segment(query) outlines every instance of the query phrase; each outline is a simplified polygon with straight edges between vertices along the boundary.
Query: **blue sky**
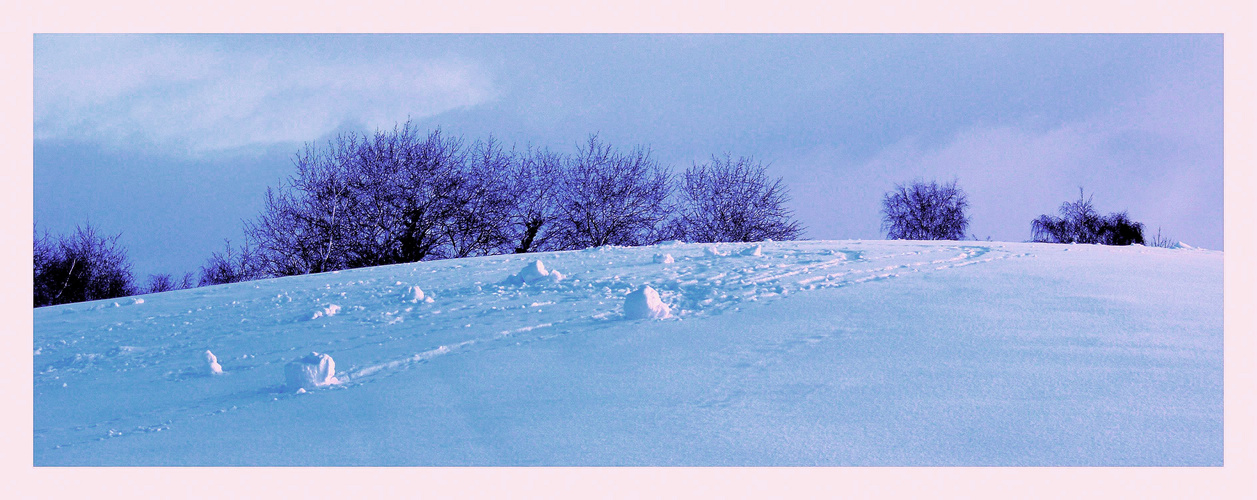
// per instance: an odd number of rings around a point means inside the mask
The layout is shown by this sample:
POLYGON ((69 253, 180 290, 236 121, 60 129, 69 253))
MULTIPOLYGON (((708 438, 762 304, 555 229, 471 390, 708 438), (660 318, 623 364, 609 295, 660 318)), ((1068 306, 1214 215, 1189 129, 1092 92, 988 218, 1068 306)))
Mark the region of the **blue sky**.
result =
POLYGON ((421 127, 568 152, 593 132, 618 146, 648 145, 657 159, 679 171, 714 154, 753 155, 786 181, 808 239, 879 239, 879 197, 899 181, 955 178, 970 197, 973 235, 1008 241, 1029 240, 1031 220, 1088 190, 1102 212, 1124 210, 1151 229, 1196 246, 1223 249, 1222 35, 228 35, 37 35, 35 39, 35 222, 56 233, 87 220, 109 233, 121 233, 140 280, 150 273, 195 271, 225 238, 241 241, 241 220, 257 215, 264 191, 292 172, 291 156, 306 142, 321 141, 343 130, 369 131, 413 118, 421 127))

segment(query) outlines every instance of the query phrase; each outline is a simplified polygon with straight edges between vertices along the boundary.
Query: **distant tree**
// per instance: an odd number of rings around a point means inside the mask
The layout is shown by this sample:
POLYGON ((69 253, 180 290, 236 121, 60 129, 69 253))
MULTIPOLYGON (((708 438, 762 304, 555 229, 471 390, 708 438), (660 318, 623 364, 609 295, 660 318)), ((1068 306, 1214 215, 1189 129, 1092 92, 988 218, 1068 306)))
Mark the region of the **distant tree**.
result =
MULTIPOLYGON (((198 286, 206 286, 242 282, 264 278, 268 276, 264 263, 256 252, 247 243, 238 248, 233 248, 228 239, 222 252, 213 252, 211 256, 201 268, 198 286)), ((190 287, 191 275, 187 275, 184 281, 189 285, 184 288, 190 287)))
POLYGON ((713 156, 710 163, 695 164, 685 171, 680 188, 679 212, 674 227, 674 237, 691 242, 741 242, 762 241, 766 239, 783 240, 795 240, 803 230, 798 222, 792 219, 792 212, 785 206, 789 198, 780 178, 770 179, 764 166, 751 158, 741 157, 736 160, 727 155, 723 159, 713 156))
POLYGON ((517 157, 505 175, 511 201, 507 218, 507 231, 514 253, 520 253, 551 250, 555 248, 555 226, 560 207, 560 184, 564 175, 564 158, 547 150, 534 150, 530 149, 517 157))
POLYGON ((934 181, 927 183, 919 180, 907 185, 899 184, 891 191, 884 194, 882 205, 882 230, 886 232, 888 239, 931 240, 963 240, 970 220, 965 212, 969 207, 966 195, 957 185, 956 181, 941 185, 934 181))
POLYGON ((90 223, 75 227, 74 233, 53 237, 45 233, 35 238, 34 253, 34 303, 36 307, 121 297, 135 294, 131 266, 124 249, 117 242, 121 235, 101 236, 90 223))
POLYGON ((191 273, 186 273, 179 281, 172 277, 172 274, 157 274, 149 275, 148 280, 148 285, 144 288, 144 293, 157 293, 192 288, 195 284, 191 273))
POLYGON ((672 213, 668 202, 671 189, 670 174, 650 157, 649 151, 640 147, 628 152, 621 152, 602 142, 594 134, 575 157, 571 158, 563 179, 556 227, 560 241, 559 248, 576 249, 608 245, 636 246, 656 243, 664 239, 664 222, 672 213))
POLYGON ((1144 244, 1143 224, 1130 220, 1125 211, 1102 216, 1093 207, 1093 196, 1085 196, 1081 187, 1078 201, 1063 203, 1059 209, 1061 216, 1057 217, 1044 214, 1032 221, 1032 234, 1034 242, 1118 245, 1144 244))

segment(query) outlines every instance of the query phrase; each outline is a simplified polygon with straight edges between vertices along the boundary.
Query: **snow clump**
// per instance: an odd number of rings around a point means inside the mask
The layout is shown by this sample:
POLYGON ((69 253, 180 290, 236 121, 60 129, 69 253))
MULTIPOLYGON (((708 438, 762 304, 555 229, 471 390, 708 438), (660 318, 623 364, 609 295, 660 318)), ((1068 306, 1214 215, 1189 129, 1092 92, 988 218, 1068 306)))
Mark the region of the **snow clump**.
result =
POLYGON ((414 303, 425 301, 425 294, 419 286, 412 286, 407 289, 403 296, 404 300, 414 303))
POLYGON ((671 317, 670 307, 662 301, 657 291, 646 285, 627 295, 624 306, 624 314, 627 319, 665 319, 671 317))
POLYGON ((208 367, 208 370, 211 375, 215 375, 222 374, 222 367, 218 362, 216 357, 211 351, 207 350, 204 354, 208 367))
POLYGON ((675 262, 674 258, 669 254, 656 254, 653 259, 655 263, 666 264, 671 264, 675 262))
POLYGON ((313 352, 308 355, 293 361, 285 365, 285 371, 286 387, 291 390, 308 390, 320 387, 339 383, 338 379, 334 377, 335 371, 335 363, 330 355, 313 352))
POLYGON ((311 320, 326 316, 332 316, 338 313, 341 308, 335 304, 331 304, 319 311, 316 311, 311 318, 311 320))
POLYGON ((539 260, 525 266, 518 274, 508 277, 504 282, 508 284, 530 284, 547 281, 552 282, 557 282, 563 279, 565 276, 556 270, 547 270, 544 264, 539 260))

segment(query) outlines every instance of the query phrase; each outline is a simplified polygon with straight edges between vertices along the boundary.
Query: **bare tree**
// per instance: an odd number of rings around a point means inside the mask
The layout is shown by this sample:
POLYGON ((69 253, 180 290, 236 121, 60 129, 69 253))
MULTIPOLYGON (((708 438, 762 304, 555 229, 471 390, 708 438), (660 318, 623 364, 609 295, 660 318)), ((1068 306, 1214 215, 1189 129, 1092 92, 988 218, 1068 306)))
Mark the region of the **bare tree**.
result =
POLYGON ((266 267, 267 275, 282 276, 314 273, 346 268, 349 257, 345 252, 347 242, 352 241, 350 222, 358 202, 350 191, 350 183, 354 178, 353 163, 359 140, 355 135, 340 135, 323 150, 308 144, 293 160, 298 171, 277 189, 267 188, 263 212, 256 220, 245 222, 246 235, 257 243, 257 249, 266 267))
POLYGON ((803 230, 792 218, 792 212, 785 206, 789 199, 781 178, 769 179, 765 167, 751 158, 741 157, 736 160, 727 155, 723 158, 713 156, 710 163, 696 164, 685 171, 680 192, 680 204, 675 236, 690 242, 739 242, 762 241, 766 239, 795 240, 803 230))
POLYGON ((77 227, 73 233, 55 238, 46 234, 35 238, 34 259, 34 303, 35 307, 120 297, 135 294, 131 266, 124 249, 117 242, 121 235, 101 236, 89 223, 77 227))
POLYGON ((561 240, 560 248, 575 249, 608 245, 636 246, 656 243, 664 238, 663 223, 672 212, 668 202, 671 189, 670 175, 650 157, 649 151, 640 147, 624 154, 599 141, 596 135, 590 137, 588 142, 571 161, 565 173, 560 196, 559 215, 556 224, 561 240))
POLYGON ((343 133, 323 149, 309 145, 293 159, 298 171, 280 188, 268 189, 263 213, 254 221, 246 222, 246 233, 257 245, 268 274, 282 276, 477 254, 487 244, 468 234, 483 227, 462 209, 484 192, 498 193, 498 189, 478 185, 468 179, 467 152, 460 139, 444 137, 438 129, 422 140, 409 122, 390 131, 377 131, 371 138, 343 133))
POLYGON ((1080 186, 1078 200, 1074 202, 1065 202, 1059 207, 1060 218, 1044 214, 1032 221, 1032 235, 1035 242, 1119 245, 1144 244, 1143 227, 1141 223, 1130 220, 1126 212, 1118 212, 1103 216, 1093 208, 1093 196, 1086 196, 1080 186))
POLYGON ((552 250, 555 232, 553 228, 559 209, 559 184, 563 176, 563 158, 546 150, 534 150, 530 149, 517 158, 506 175, 511 202, 507 219, 509 225, 507 229, 515 253, 552 250))
MULTIPOLYGON (((250 281, 267 277, 265 264, 257 253, 247 243, 238 248, 233 248, 230 241, 226 239, 224 251, 220 252, 213 252, 206 264, 201 267, 198 286, 205 286, 250 281)), ((185 282, 191 282, 191 276, 187 275, 185 282)))
POLYGON ((472 144, 469 159, 459 171, 453 172, 454 183, 448 193, 450 205, 450 216, 442 222, 442 230, 447 250, 445 257, 452 258, 486 255, 500 251, 510 243, 509 222, 512 201, 506 176, 511 170, 515 155, 504 151, 494 138, 472 144))
POLYGON ((884 195, 882 206, 883 217, 882 230, 886 232, 888 239, 933 240, 960 240, 964 238, 969 221, 966 211, 969 205, 965 194, 954 181, 940 186, 935 180, 928 183, 918 180, 906 185, 900 184, 884 195))

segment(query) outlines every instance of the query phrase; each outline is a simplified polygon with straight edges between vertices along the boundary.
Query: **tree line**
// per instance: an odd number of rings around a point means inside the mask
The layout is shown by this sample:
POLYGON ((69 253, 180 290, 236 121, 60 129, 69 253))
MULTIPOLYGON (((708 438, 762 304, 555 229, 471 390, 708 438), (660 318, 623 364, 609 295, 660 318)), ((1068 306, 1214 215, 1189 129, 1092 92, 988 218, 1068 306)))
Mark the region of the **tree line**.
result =
MULTIPOLYGON (((936 181, 917 180, 910 183, 896 185, 894 189, 884 194, 882 202, 882 229, 889 239, 932 240, 964 240, 970 221, 967 211, 969 207, 967 195, 957 185, 957 181, 940 184, 936 181)), ((1093 206, 1093 196, 1086 196, 1080 187, 1079 200, 1072 202, 1064 202, 1059 208, 1060 217, 1044 214, 1031 221, 1032 242, 1070 244, 1071 243, 1117 245, 1147 244, 1160 247, 1172 246, 1172 240, 1158 234, 1149 240, 1144 237, 1144 224, 1131 220, 1125 211, 1101 215, 1093 206)))
MULTIPOLYGON (((580 249, 607 245, 636 246, 674 240, 704 243, 797 239, 804 231, 787 206, 789 196, 781 179, 768 176, 766 166, 750 157, 714 156, 677 174, 658 162, 647 147, 617 148, 593 135, 571 155, 540 148, 508 149, 492 138, 471 141, 435 130, 422 135, 411 122, 371 134, 343 133, 323 145, 308 144, 292 158, 296 171, 276 187, 267 189, 261 213, 243 223, 244 243, 214 251, 200 270, 198 286, 428 260, 501 254, 580 249)), ((193 276, 150 275, 146 286, 137 285, 117 235, 103 236, 88 224, 60 237, 35 233, 35 306, 42 306, 193 287, 193 276)))
MULTIPOLYGON (((674 240, 702 243, 799 239, 804 230, 787 206, 789 196, 781 178, 769 177, 766 166, 750 157, 714 156, 677 174, 658 162, 647 147, 617 148, 592 135, 570 155, 541 148, 508 149, 492 138, 471 141, 436 130, 421 134, 410 121, 372 134, 342 133, 323 145, 307 144, 293 158, 295 172, 278 186, 266 189, 262 213, 243 222, 244 243, 213 251, 195 279, 190 272, 179 278, 166 274, 150 275, 146 284, 137 284, 118 235, 102 235, 89 224, 59 237, 36 231, 34 242, 34 302, 36 307, 252 280, 430 260, 502 254, 582 249, 607 245, 638 246, 674 240)), ((968 197, 956 182, 918 181, 897 185, 881 199, 882 230, 888 239, 964 240, 970 222, 968 197)), ((1145 239, 1143 223, 1132 221, 1125 211, 1101 215, 1081 190, 1079 200, 1061 204, 1058 216, 1044 214, 1030 222, 1033 242, 1171 246, 1168 238, 1145 239)))

